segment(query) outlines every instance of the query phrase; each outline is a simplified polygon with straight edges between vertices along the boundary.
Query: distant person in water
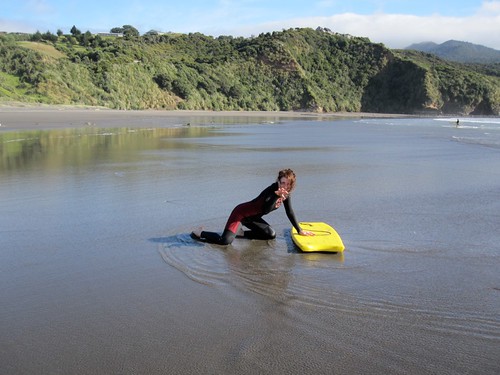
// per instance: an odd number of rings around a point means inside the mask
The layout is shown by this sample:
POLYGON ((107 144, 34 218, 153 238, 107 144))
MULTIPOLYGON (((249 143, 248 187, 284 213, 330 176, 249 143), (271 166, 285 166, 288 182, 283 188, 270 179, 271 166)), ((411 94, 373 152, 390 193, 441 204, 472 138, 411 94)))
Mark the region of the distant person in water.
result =
POLYGON ((296 179, 295 173, 290 169, 284 169, 279 171, 277 181, 272 184, 261 192, 257 197, 250 201, 238 205, 234 208, 227 221, 226 225, 222 234, 204 231, 201 228, 192 232, 191 236, 196 239, 207 242, 222 245, 229 245, 234 239, 242 224, 250 230, 242 232, 245 238, 267 240, 276 238, 276 234, 273 228, 261 217, 279 208, 283 204, 285 208, 286 215, 299 234, 309 236, 314 234, 313 232, 302 230, 295 216, 291 203, 291 193, 295 187, 296 179))
POLYGON ((459 119, 457 119, 456 122, 456 127, 460 126, 459 125, 459 119))

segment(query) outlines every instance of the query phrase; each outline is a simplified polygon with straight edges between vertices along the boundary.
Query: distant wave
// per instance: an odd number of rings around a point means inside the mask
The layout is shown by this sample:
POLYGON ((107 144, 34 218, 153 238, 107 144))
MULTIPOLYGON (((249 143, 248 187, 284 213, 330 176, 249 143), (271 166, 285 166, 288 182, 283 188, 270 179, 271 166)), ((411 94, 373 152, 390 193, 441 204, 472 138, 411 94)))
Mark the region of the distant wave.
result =
POLYGON ((456 142, 473 145, 475 145, 493 148, 498 149, 500 149, 500 139, 483 138, 475 137, 466 137, 452 136, 452 140, 456 142))
MULTIPOLYGON (((458 117, 459 122, 459 126, 463 126, 463 124, 478 124, 482 125, 481 128, 484 128, 484 126, 492 126, 495 128, 500 130, 500 117, 490 117, 468 118, 470 117, 462 118, 458 117)), ((456 119, 452 118, 435 118, 432 120, 436 121, 448 123, 456 125, 456 119)))

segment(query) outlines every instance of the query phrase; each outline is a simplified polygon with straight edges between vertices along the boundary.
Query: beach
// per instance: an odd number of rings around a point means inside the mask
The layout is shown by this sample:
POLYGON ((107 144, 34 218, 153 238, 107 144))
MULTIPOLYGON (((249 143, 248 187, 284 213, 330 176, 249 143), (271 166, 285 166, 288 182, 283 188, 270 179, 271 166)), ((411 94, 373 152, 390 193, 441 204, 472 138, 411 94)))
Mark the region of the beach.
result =
POLYGON ((116 110, 100 107, 85 107, 61 105, 60 106, 50 105, 18 104, 0 103, 0 131, 30 129, 46 129, 95 126, 100 127, 111 127, 115 126, 124 127, 132 126, 137 127, 163 127, 175 125, 198 124, 205 124, 209 122, 224 122, 226 118, 230 124, 236 116, 240 120, 248 117, 250 123, 255 119, 313 118, 317 119, 336 118, 389 118, 412 117, 392 114, 381 114, 352 112, 330 113, 300 112, 288 112, 240 111, 200 111, 180 110, 170 111, 148 110, 116 110))
POLYGON ((403 374, 450 373, 492 374, 500 372, 500 286, 499 173, 500 127, 499 119, 461 118, 457 129, 454 118, 441 118, 362 114, 118 111, 93 108, 16 107, 0 106, 0 285, 0 374, 176 373, 265 374, 403 374), (299 221, 325 221, 336 228, 347 247, 343 254, 301 253, 290 240, 290 224, 282 208, 264 217, 278 233, 274 241, 236 239, 229 247, 195 242, 189 235, 194 228, 221 231, 234 205, 252 198, 274 181, 280 168, 293 168, 297 175, 297 187, 292 196, 294 210, 299 221))

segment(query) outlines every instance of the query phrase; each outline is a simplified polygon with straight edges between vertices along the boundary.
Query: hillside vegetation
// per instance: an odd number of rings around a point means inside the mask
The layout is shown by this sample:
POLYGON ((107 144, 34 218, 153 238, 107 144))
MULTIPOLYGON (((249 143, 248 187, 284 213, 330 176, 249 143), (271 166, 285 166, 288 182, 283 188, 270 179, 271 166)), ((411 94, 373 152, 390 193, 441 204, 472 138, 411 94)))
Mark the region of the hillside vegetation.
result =
POLYGON ((435 56, 414 51, 392 50, 363 38, 337 34, 324 29, 301 28, 262 34, 253 38, 211 37, 199 33, 159 35, 153 32, 145 35, 126 34, 123 38, 103 37, 72 30, 72 35, 50 34, 31 36, 30 41, 20 41, 10 35, 0 36, 0 100, 40 103, 92 105, 120 109, 143 109, 242 110, 287 111, 302 110, 320 112, 359 111, 389 113, 433 113, 498 115, 500 111, 500 78, 486 69, 441 60, 435 56))
POLYGON ((500 51, 495 49, 472 43, 453 40, 449 40, 443 43, 439 44, 428 42, 413 44, 406 48, 428 53, 431 53, 443 59, 453 61, 465 63, 494 64, 500 63, 500 51))

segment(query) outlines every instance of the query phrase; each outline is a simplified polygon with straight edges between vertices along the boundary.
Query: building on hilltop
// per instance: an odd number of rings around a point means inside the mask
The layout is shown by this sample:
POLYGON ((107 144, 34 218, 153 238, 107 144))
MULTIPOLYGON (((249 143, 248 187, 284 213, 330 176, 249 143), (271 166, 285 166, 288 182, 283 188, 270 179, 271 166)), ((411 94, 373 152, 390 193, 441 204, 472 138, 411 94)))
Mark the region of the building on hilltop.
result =
POLYGON ((123 37, 124 35, 123 33, 119 33, 105 32, 100 32, 95 35, 98 35, 102 37, 123 37))

